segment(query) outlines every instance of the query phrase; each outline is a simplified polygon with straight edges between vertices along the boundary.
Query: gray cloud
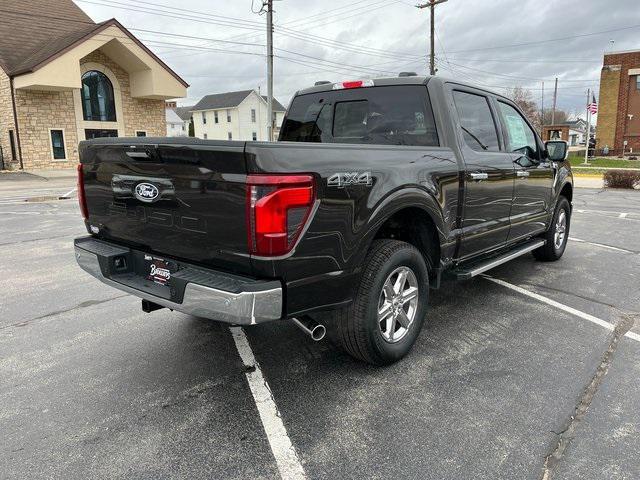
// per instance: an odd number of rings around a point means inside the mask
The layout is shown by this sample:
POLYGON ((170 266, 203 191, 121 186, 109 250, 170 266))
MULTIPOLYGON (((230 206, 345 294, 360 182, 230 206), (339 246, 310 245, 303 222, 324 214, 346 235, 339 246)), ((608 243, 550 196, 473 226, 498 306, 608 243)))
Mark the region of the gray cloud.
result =
MULTIPOLYGON (((450 0, 436 8, 438 74, 491 86, 497 91, 518 85, 531 89, 536 99, 541 101, 541 80, 545 80, 545 104, 550 106, 553 78, 559 77, 558 108, 583 113, 587 87, 597 88, 603 51, 639 49, 640 13, 636 0, 582 1, 450 0), (638 27, 603 34, 539 43, 533 42, 615 29, 634 25, 638 27), (507 45, 527 44, 513 47, 507 45)), ((274 91, 277 98, 286 105, 296 90, 312 85, 316 80, 338 80, 393 74, 406 69, 426 75, 428 46, 428 11, 415 9, 411 0, 373 0, 366 2, 284 0, 275 2, 275 24, 283 27, 283 33, 294 36, 275 35, 275 48, 293 51, 301 55, 276 50, 274 91), (330 44, 313 36, 320 36, 338 43, 330 44)), ((266 69, 264 56, 254 56, 246 53, 265 54, 265 47, 234 45, 194 39, 178 38, 134 31, 155 52, 190 83, 189 98, 180 103, 193 103, 205 94, 248 88, 260 88, 266 94, 266 69), (154 41, 221 49, 227 51, 191 50, 178 46, 158 45, 154 41)), ((117 17, 125 26, 207 38, 225 39, 265 45, 264 28, 255 31, 205 23, 212 17, 198 16, 202 21, 161 17, 150 13, 161 9, 145 4, 136 5, 147 12, 134 12, 117 8, 76 1, 96 21, 117 17)), ((264 23, 265 17, 251 13, 251 0, 189 0, 173 7, 264 23)), ((146 0, 159 4, 171 6, 167 0, 146 0)))

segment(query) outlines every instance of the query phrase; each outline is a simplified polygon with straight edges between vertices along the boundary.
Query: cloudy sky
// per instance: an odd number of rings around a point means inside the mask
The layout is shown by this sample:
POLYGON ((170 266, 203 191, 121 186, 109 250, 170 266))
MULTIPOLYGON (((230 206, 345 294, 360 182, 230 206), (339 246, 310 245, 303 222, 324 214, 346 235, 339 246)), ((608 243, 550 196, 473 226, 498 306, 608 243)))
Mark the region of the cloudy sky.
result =
MULTIPOLYGON (((603 51, 640 49, 640 10, 637 0, 531 0, 449 0, 436 8, 436 51, 439 74, 488 86, 500 92, 518 85, 529 89, 540 103, 544 81, 545 106, 550 105, 554 78, 559 77, 558 107, 569 112, 583 112, 587 88, 597 88, 603 51)), ((429 25, 428 10, 418 10, 412 0, 275 0, 274 5, 275 95, 285 106, 297 89, 311 85, 318 80, 337 80, 394 75, 403 70, 427 74, 428 33, 429 25)), ((258 14, 262 0, 228 0, 183 0, 179 2, 164 0, 75 0, 96 22, 116 17, 191 85, 188 98, 179 103, 190 106, 206 94, 259 87, 266 95, 266 16, 258 14)))

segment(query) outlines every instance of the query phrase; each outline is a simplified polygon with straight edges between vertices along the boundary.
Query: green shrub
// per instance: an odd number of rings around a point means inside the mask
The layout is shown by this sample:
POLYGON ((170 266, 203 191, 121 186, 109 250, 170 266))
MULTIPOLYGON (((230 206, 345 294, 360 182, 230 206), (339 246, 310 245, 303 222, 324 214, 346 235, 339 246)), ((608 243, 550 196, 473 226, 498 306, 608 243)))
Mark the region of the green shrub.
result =
POLYGON ((640 187, 640 172, 617 170, 608 170, 603 175, 605 187, 614 188, 619 188, 632 189, 637 186, 640 187))

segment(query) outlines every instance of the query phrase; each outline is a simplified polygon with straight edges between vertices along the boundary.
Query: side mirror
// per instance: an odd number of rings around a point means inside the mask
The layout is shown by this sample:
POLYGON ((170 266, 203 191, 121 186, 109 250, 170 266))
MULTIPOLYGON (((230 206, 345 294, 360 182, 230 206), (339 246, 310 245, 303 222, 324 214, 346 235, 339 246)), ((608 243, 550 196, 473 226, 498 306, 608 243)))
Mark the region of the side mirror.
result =
POLYGON ((568 155, 568 145, 566 141, 558 140, 553 140, 545 142, 547 158, 552 161, 557 162, 561 162, 567 159, 568 155))

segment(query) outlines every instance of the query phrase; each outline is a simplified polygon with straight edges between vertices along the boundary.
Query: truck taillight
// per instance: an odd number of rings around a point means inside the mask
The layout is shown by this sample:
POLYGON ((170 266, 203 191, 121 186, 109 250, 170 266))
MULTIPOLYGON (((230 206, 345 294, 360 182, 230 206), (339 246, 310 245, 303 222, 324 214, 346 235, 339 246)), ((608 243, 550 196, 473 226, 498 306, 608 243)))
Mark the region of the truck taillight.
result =
POLYGON ((253 254, 264 256, 276 256, 285 254, 291 251, 310 216, 315 198, 314 181, 312 175, 284 175, 258 174, 247 176, 247 224, 249 251, 253 254))
POLYGON ((84 220, 88 220, 88 212, 85 193, 84 184, 83 165, 78 163, 77 168, 77 193, 79 205, 82 216, 84 220))

